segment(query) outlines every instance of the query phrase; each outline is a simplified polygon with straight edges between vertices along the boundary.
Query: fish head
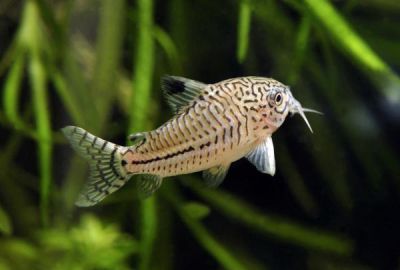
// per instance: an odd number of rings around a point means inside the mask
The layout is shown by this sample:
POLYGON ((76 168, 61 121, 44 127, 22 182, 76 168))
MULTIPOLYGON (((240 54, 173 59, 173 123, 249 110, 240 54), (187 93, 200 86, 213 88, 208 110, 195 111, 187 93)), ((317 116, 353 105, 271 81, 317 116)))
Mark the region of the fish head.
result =
POLYGON ((268 91, 266 108, 268 113, 264 116, 268 119, 266 119, 270 126, 271 126, 275 129, 279 128, 285 120, 289 112, 289 106, 291 102, 291 97, 290 92, 287 87, 282 84, 277 84, 272 87, 268 91))
POLYGON ((267 99, 268 103, 267 106, 268 110, 267 117, 268 117, 267 122, 271 125, 276 129, 280 127, 283 123, 288 115, 299 114, 303 119, 312 133, 313 131, 309 122, 305 115, 305 112, 310 112, 314 113, 323 114, 321 112, 311 109, 307 108, 303 108, 300 102, 293 97, 290 87, 280 83, 274 80, 272 86, 269 90, 267 99))

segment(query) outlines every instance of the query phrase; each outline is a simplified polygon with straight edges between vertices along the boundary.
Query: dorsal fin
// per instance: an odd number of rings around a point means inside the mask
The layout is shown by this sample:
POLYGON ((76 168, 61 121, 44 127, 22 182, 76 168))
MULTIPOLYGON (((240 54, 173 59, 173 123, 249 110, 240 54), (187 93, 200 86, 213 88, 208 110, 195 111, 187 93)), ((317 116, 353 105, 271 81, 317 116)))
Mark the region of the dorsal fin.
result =
POLYGON ((181 77, 175 76, 164 76, 161 81, 161 84, 163 91, 168 103, 173 111, 176 113, 186 106, 200 95, 201 91, 206 87, 206 84, 193 80, 181 77))

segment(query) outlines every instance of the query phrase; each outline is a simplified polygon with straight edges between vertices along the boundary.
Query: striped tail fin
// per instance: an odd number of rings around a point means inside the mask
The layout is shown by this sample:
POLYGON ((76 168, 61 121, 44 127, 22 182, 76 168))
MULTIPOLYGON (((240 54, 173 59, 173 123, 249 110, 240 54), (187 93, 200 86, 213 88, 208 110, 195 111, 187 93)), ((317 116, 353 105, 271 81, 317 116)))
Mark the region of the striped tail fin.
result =
POLYGON ((74 150, 87 160, 90 165, 90 175, 89 180, 80 194, 75 204, 81 207, 86 207, 94 205, 101 201, 108 195, 114 192, 123 186, 129 178, 121 164, 121 156, 119 151, 122 147, 106 141, 89 133, 85 130, 81 128, 73 126, 67 126, 62 129, 62 131, 67 139, 68 139, 74 150))

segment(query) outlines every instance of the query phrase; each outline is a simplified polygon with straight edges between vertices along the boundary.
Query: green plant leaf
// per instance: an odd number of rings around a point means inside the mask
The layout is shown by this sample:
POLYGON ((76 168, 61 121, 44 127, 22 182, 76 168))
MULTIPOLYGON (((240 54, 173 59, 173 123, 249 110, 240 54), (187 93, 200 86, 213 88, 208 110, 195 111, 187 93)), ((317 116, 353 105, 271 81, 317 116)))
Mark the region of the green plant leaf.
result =
POLYGON ((48 225, 49 211, 49 206, 52 169, 52 135, 50 119, 50 114, 48 106, 47 90, 47 73, 39 55, 33 54, 29 65, 30 79, 31 85, 33 92, 33 98, 38 137, 38 145, 39 149, 38 154, 40 173, 41 217, 43 225, 48 225))
POLYGON ((12 232, 12 225, 9 217, 5 210, 0 206, 0 233, 2 233, 6 235, 10 235, 12 232))
POLYGON ((172 184, 167 187, 171 188, 168 193, 165 194, 167 198, 175 208, 182 220, 186 225, 193 235, 197 240, 202 247, 213 257, 214 257, 223 268, 229 270, 241 270, 247 269, 243 263, 237 259, 237 258, 228 247, 225 246, 221 243, 203 226, 201 222, 194 218, 186 211, 181 206, 183 200, 179 192, 172 184))
POLYGON ((328 0, 306 0, 305 3, 310 12, 314 15, 314 19, 318 21, 326 30, 326 33, 330 35, 334 40, 336 45, 351 57, 354 62, 359 65, 360 69, 365 72, 370 79, 378 85, 378 89, 392 102, 400 103, 400 79, 398 75, 391 70, 391 69, 370 47, 352 28, 348 22, 344 18, 334 7, 328 0))
MULTIPOLYGON (((153 35, 149 34, 153 32, 153 0, 137 0, 138 28, 137 47, 135 57, 135 63, 133 79, 133 83, 131 101, 131 108, 128 134, 149 129, 153 127, 153 122, 148 120, 151 110, 151 90, 154 65, 154 42, 153 35)), ((141 236, 138 269, 143 270, 151 269, 151 264, 154 244, 157 234, 158 221, 156 203, 156 198, 154 195, 140 202, 140 232, 141 236)))
POLYGON ((246 0, 242 0, 240 3, 238 21, 238 26, 237 49, 237 58, 240 63, 244 61, 247 54, 249 41, 249 37, 251 18, 251 8, 249 2, 246 0))
POLYGON ((353 251, 353 243, 348 239, 342 236, 336 235, 332 233, 320 231, 315 229, 309 229, 305 226, 300 225, 293 222, 276 217, 270 216, 263 213, 253 207, 235 196, 226 192, 220 190, 204 189, 194 180, 187 184, 200 196, 213 205, 223 213, 232 218, 241 222, 249 227, 267 235, 273 236, 284 241, 308 248, 343 255, 350 255, 353 251))
POLYGON ((182 210, 186 212, 191 218, 198 219, 202 219, 206 217, 210 213, 210 209, 207 205, 197 202, 187 202, 182 206, 182 210))

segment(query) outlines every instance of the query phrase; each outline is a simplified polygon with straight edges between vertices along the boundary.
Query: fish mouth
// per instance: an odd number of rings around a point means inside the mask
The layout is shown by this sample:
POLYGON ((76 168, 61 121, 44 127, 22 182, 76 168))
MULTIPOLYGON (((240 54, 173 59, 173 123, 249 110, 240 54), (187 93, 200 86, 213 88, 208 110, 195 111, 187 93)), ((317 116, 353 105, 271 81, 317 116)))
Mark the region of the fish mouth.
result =
POLYGON ((323 113, 316 110, 307 108, 303 108, 300 103, 296 100, 294 98, 294 102, 291 105, 289 111, 291 114, 292 115, 297 113, 301 116, 312 133, 313 133, 313 131, 305 115, 305 112, 309 112, 318 114, 323 115, 323 113))

